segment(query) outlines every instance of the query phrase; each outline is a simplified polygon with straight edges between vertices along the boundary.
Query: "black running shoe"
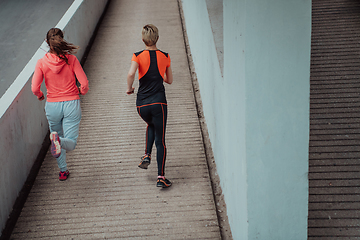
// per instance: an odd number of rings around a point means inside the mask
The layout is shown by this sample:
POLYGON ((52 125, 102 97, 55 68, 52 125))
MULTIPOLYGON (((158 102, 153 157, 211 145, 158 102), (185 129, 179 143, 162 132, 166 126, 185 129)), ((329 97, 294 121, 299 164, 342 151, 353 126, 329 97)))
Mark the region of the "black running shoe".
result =
POLYGON ((151 160, 150 156, 146 154, 147 155, 144 155, 141 159, 141 161, 139 165, 138 166, 138 167, 143 169, 147 169, 150 164, 151 160))
POLYGON ((167 188, 171 186, 173 184, 167 179, 158 178, 157 181, 157 187, 167 188))

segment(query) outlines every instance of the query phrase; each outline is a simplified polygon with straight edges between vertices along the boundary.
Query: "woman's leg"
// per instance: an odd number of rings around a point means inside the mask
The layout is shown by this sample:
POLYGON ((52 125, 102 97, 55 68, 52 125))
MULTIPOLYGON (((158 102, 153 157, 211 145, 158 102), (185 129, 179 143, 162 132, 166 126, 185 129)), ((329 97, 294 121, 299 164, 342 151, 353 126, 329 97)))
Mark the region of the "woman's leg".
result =
POLYGON ((81 113, 80 100, 74 100, 72 101, 68 101, 64 102, 63 110, 64 114, 64 119, 63 117, 62 125, 63 131, 64 133, 62 137, 60 137, 61 147, 66 150, 70 151, 74 150, 77 144, 77 139, 79 135, 79 126, 81 118, 81 113))
POLYGON ((157 151, 158 176, 165 176, 165 172, 166 150, 167 152, 165 141, 166 124, 167 120, 167 105, 165 104, 155 104, 157 105, 153 105, 153 123, 155 127, 155 143, 157 151))
POLYGON ((74 150, 77 143, 77 139, 79 134, 79 124, 81 119, 81 115, 80 100, 72 100, 74 101, 56 102, 47 102, 45 107, 46 115, 49 123, 49 127, 51 132, 57 132, 59 136, 60 140, 61 148, 61 153, 57 160, 58 166, 60 169, 60 171, 67 171, 66 155, 66 151, 74 150))
POLYGON ((144 106, 136 108, 138 109, 138 113, 143 120, 147 123, 146 136, 145 151, 145 155, 151 155, 152 151, 152 147, 154 143, 155 139, 155 128, 152 122, 151 106, 144 106))
MULTIPOLYGON (((62 128, 63 122, 63 102, 46 102, 45 107, 46 116, 48 121, 49 125, 50 132, 57 132, 59 136, 59 137, 63 137, 63 126, 62 128)), ((65 171, 67 170, 66 157, 66 150, 62 148, 60 156, 56 158, 60 171, 65 171)))

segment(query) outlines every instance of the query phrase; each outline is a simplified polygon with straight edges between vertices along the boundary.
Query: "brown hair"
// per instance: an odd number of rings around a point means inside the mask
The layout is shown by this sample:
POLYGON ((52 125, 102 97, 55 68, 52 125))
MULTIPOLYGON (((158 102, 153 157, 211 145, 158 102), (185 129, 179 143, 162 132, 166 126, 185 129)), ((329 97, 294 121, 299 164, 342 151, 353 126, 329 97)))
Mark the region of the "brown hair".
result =
POLYGON ((66 56, 66 54, 71 54, 76 53, 76 51, 79 47, 65 41, 64 39, 64 35, 61 29, 57 28, 51 28, 48 32, 46 37, 46 41, 48 44, 50 48, 50 52, 55 54, 61 59, 63 59, 68 65, 68 60, 66 56))
POLYGON ((142 30, 142 39, 146 46, 152 46, 156 44, 158 40, 159 36, 159 32, 157 27, 152 24, 148 24, 144 26, 142 30))

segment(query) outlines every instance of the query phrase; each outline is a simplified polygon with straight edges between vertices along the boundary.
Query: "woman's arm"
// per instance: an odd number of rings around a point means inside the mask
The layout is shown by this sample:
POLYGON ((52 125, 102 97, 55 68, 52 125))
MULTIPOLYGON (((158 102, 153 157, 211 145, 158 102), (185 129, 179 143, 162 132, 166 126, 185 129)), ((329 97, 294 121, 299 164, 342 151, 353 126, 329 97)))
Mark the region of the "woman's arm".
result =
POLYGON ((127 94, 131 94, 134 93, 134 87, 132 86, 135 78, 135 74, 138 67, 138 63, 134 61, 132 61, 131 64, 127 77, 127 88, 126 92, 127 94))
POLYGON ((44 99, 44 95, 40 88, 43 81, 43 74, 41 69, 40 66, 41 65, 40 60, 39 60, 36 65, 34 74, 32 80, 31 89, 34 95, 38 96, 37 97, 40 101, 44 99))
POLYGON ((172 84, 173 80, 173 78, 171 66, 169 66, 166 70, 164 78, 164 82, 169 83, 167 84, 172 84))
POLYGON ((80 63, 76 57, 75 56, 74 67, 74 71, 76 76, 78 80, 81 85, 79 88, 80 94, 84 95, 88 92, 89 88, 89 85, 87 77, 80 63))

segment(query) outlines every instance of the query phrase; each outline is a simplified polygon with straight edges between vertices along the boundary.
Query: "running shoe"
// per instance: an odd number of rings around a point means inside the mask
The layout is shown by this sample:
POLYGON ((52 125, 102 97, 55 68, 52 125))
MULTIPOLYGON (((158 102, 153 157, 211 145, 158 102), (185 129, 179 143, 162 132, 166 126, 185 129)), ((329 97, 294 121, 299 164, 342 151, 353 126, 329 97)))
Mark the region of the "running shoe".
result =
POLYGON ((141 158, 141 161, 139 165, 138 166, 138 167, 143 169, 147 169, 150 164, 151 160, 151 159, 150 155, 147 154, 145 155, 141 158))
POLYGON ((171 186, 172 184, 169 180, 164 178, 165 179, 161 178, 158 178, 157 181, 157 187, 167 188, 171 186))
POLYGON ((59 180, 61 181, 65 181, 68 177, 70 174, 68 170, 64 171, 60 171, 59 174, 59 180))
POLYGON ((61 148, 59 136, 57 132, 53 132, 50 134, 51 146, 51 152, 54 157, 57 158, 60 156, 61 152, 61 148))

